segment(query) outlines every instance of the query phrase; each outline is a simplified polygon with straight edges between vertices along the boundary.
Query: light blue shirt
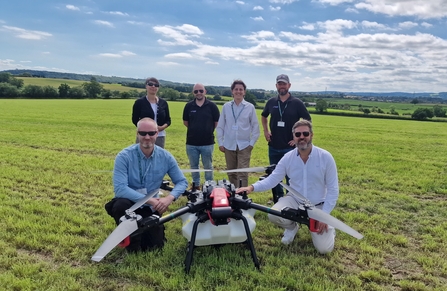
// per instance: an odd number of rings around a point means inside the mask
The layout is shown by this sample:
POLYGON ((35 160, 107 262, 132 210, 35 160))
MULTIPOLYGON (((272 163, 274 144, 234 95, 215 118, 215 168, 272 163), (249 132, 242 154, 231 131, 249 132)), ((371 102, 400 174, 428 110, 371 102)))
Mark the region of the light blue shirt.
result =
POLYGON ((147 194, 159 188, 165 175, 168 174, 175 186, 170 194, 176 199, 182 195, 188 186, 188 182, 179 167, 174 157, 167 151, 162 148, 155 145, 152 155, 148 158, 142 152, 139 144, 134 144, 120 151, 116 157, 114 166, 113 177, 114 190, 116 198, 126 198, 135 202, 144 197, 145 195, 135 190, 146 188, 147 194))
POLYGON ((249 146, 254 146, 260 135, 259 125, 254 105, 244 100, 238 105, 233 101, 228 102, 223 105, 217 127, 216 128, 217 137, 219 146, 224 146, 226 149, 235 151, 237 146, 239 150, 242 150, 249 146))

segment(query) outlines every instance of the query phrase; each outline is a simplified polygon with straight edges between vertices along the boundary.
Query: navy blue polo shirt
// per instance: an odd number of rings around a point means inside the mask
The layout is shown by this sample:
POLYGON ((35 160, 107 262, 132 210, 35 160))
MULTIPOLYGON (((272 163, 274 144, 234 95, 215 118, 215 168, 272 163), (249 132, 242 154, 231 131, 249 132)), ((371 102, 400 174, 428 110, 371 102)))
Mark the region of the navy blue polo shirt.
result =
POLYGON ((198 146, 211 145, 215 143, 214 136, 215 122, 218 122, 220 114, 216 104, 206 99, 202 106, 197 106, 195 99, 186 104, 184 108, 183 115, 183 120, 188 122, 186 144, 191 145, 198 146))

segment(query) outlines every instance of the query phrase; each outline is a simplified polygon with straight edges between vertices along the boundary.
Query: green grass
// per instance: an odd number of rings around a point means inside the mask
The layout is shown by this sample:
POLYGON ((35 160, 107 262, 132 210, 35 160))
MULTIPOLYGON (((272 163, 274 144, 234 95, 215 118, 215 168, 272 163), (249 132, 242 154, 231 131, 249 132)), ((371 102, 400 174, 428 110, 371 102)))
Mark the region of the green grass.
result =
MULTIPOLYGON (((196 249, 190 275, 184 275, 183 268, 186 241, 181 235, 181 221, 177 219, 167 224, 167 244, 163 251, 136 255, 126 255, 122 249, 114 249, 100 264, 90 261, 91 256, 115 227, 112 219, 105 213, 103 206, 113 195, 111 174, 94 172, 112 169, 115 155, 134 141, 135 130, 130 117, 133 100, 0 100, 0 288, 4 290, 318 290, 444 290, 447 285, 447 177, 447 124, 439 123, 313 115, 315 130, 314 143, 330 151, 337 162, 340 182, 340 199, 332 214, 365 235, 360 241, 338 231, 334 253, 326 256, 318 255, 312 245, 310 236, 305 228, 288 248, 280 244, 281 230, 269 223, 266 214, 258 212, 256 216, 257 227, 253 234, 254 242, 261 264, 261 272, 254 268, 249 251, 237 245, 226 245, 221 248, 201 247, 196 249)), ((184 147, 186 131, 181 120, 184 103, 169 102, 173 125, 167 129, 166 148, 174 154, 182 168, 189 167, 184 147)), ((263 166, 268 164, 266 141, 261 137, 254 148, 251 166, 263 166)), ((272 194, 267 192, 251 194, 253 202, 266 204, 272 194)), ((214 162, 216 169, 224 169, 224 156, 215 147, 214 162)), ((183 197, 170 208, 175 209, 186 203, 183 197)), ((254 182, 259 176, 251 173, 249 181, 254 182)), ((221 179, 226 176, 217 172, 214 177, 221 179)))

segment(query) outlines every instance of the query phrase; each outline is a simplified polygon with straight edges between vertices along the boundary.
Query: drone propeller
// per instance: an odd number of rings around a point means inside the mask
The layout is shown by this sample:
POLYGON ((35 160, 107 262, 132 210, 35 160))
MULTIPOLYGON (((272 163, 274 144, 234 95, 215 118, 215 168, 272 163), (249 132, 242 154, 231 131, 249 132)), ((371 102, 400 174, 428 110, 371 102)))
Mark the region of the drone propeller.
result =
POLYGON ((220 171, 226 173, 235 172, 263 172, 268 168, 264 167, 253 167, 251 168, 243 168, 237 169, 225 170, 220 171))
POLYGON ((102 260, 112 249, 128 236, 134 232, 138 229, 138 225, 136 219, 128 219, 130 220, 125 220, 120 223, 117 227, 108 237, 92 257, 91 260, 98 262, 102 260))
POLYGON ((137 230, 138 230, 138 225, 137 221, 138 219, 138 215, 135 215, 134 211, 141 207, 149 199, 158 193, 159 189, 157 189, 150 193, 145 196, 139 200, 130 208, 125 213, 130 217, 122 221, 108 237, 92 257, 91 260, 98 262, 102 260, 109 252, 123 240, 137 230))
POLYGON ((184 173, 188 173, 201 172, 211 172, 214 170, 210 169, 182 169, 181 171, 184 173))
POLYGON ((281 182, 280 185, 284 187, 287 190, 293 194, 298 198, 304 203, 311 204, 311 202, 305 197, 297 191, 292 188, 288 185, 281 182))
MULTIPOLYGON (((320 209, 313 206, 314 207, 306 207, 307 213, 309 218, 325 223, 350 235, 358 239, 362 239, 364 237, 360 233, 336 218, 326 213, 320 209)), ((307 204, 311 204, 309 200, 302 195, 286 184, 280 183, 281 185, 298 198, 307 204)))
POLYGON ((133 212, 139 208, 146 203, 148 199, 152 198, 154 196, 158 193, 160 189, 157 189, 152 192, 148 194, 136 202, 132 207, 125 211, 128 212, 133 212))

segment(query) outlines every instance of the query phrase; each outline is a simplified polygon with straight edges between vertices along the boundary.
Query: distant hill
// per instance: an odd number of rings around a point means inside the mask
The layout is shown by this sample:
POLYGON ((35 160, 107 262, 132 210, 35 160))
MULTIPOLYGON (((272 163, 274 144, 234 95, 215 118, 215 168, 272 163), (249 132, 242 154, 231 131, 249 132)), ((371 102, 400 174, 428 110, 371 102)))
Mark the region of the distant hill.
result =
MULTIPOLYGON (((121 84, 132 83, 136 82, 140 83, 144 83, 145 79, 130 78, 111 76, 94 75, 43 71, 15 69, 16 70, 8 70, 2 71, 16 75, 33 77, 44 78, 48 78, 65 79, 85 81, 90 81, 91 77, 95 77, 97 81, 102 83, 121 84)), ((345 96, 352 96, 378 98, 382 99, 387 98, 436 98, 447 99, 447 92, 432 93, 432 92, 417 93, 399 92, 387 92, 383 93, 371 92, 350 92, 328 91, 319 91, 315 92, 305 92, 316 95, 326 95, 328 94, 345 96)), ((173 82, 164 80, 159 80, 162 86, 175 87, 181 86, 186 87, 191 87, 195 84, 173 82)), ((221 90, 230 88, 227 86, 209 86, 221 90)), ((252 89, 249 91, 257 91, 255 90, 265 91, 258 89, 252 89)))

